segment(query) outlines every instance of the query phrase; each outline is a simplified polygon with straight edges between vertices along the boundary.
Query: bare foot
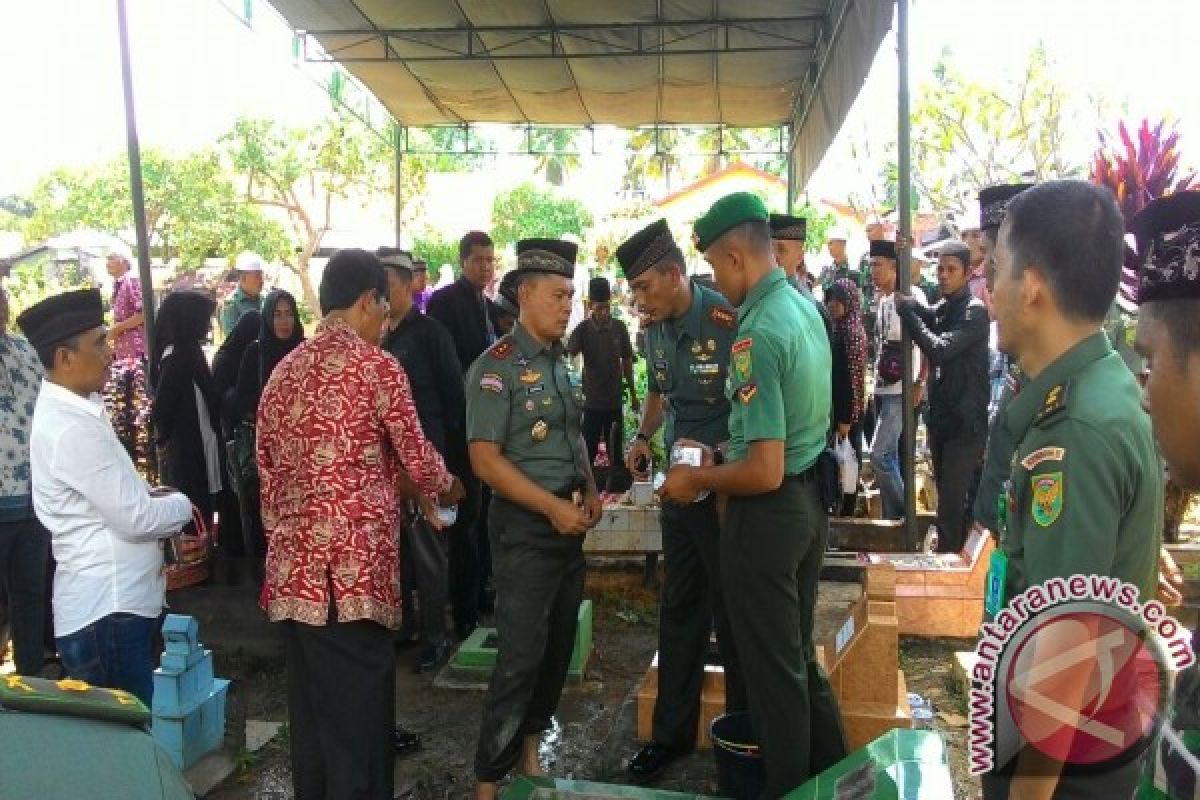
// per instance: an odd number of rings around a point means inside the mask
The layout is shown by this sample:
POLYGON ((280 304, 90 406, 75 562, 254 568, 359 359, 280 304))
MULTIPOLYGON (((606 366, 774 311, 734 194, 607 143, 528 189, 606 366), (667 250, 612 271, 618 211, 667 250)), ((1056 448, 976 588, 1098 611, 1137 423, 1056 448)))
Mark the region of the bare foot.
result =
POLYGON ((521 754, 517 769, 523 775, 534 777, 541 776, 545 774, 540 764, 539 755, 540 734, 530 734, 525 736, 521 754))
POLYGON ((497 796, 497 784, 493 782, 479 782, 476 786, 474 796, 474 800, 494 800, 497 796))

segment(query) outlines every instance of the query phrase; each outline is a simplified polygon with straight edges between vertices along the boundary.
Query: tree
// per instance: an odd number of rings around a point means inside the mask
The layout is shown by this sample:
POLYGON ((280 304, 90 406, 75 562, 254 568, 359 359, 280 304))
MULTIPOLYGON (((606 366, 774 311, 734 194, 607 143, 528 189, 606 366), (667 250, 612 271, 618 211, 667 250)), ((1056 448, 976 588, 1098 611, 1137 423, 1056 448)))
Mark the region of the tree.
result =
POLYGON ((413 253, 415 257, 425 260, 430 273, 430 282, 436 282, 439 276, 438 271, 443 264, 450 264, 453 268, 458 262, 458 244, 444 238, 439 234, 433 231, 426 231, 424 235, 414 238, 413 253))
MULTIPOLYGON (((309 271, 312 256, 317 252, 326 233, 331 229, 335 203, 359 202, 363 207, 371 194, 393 191, 393 143, 369 131, 356 119, 343 113, 306 129, 286 129, 269 120, 240 119, 221 140, 236 172, 242 177, 246 200, 256 205, 279 209, 286 215, 296 247, 295 262, 284 262, 299 278, 309 308, 320 307, 309 271)), ((424 192, 425 164, 414 158, 401 176, 401 199, 409 205, 424 192)))
MULTIPOLYGON (((165 260, 178 255, 182 266, 199 265, 207 257, 232 257, 241 250, 255 249, 270 259, 286 255, 288 244, 281 227, 239 198, 231 176, 225 171, 215 150, 204 150, 175 159, 159 151, 148 148, 141 156, 147 231, 150 244, 165 260)), ((133 220, 128 163, 124 155, 101 165, 80 169, 58 169, 43 177, 35 186, 27 206, 33 210, 25 226, 26 241, 34 242, 84 227, 110 233, 133 244, 133 220)))
POLYGON ((580 166, 580 158, 578 148, 579 130, 568 128, 528 128, 527 133, 527 148, 530 154, 534 156, 537 171, 543 173, 548 183, 555 186, 562 186, 567 174, 580 166))
POLYGON ((631 131, 627 146, 629 153, 626 160, 625 189, 646 189, 647 179, 663 182, 666 192, 671 192, 672 174, 680 169, 681 163, 678 154, 683 138, 682 131, 676 128, 636 128, 631 131))
POLYGON ((1064 143, 1067 129, 1077 122, 1072 117, 1067 90, 1053 79, 1044 46, 1039 45, 1030 53, 1025 69, 1017 81, 996 87, 969 80, 951 65, 948 52, 944 52, 934 71, 935 82, 920 89, 912 116, 913 182, 922 197, 933 209, 966 213, 980 189, 993 184, 1032 180, 1037 182, 1082 175, 1082 165, 1069 161, 1064 143))
POLYGON ((404 156, 405 160, 416 159, 427 172, 450 173, 473 171, 479 170, 495 160, 495 143, 492 139, 482 136, 475 128, 463 127, 438 126, 425 128, 413 128, 408 130, 406 143, 409 151, 404 156))
POLYGON ((491 235, 500 246, 511 244, 521 239, 539 237, 557 238, 568 233, 582 237, 584 230, 592 225, 592 216, 582 204, 571 198, 562 198, 552 192, 542 190, 530 184, 523 184, 510 191, 498 195, 493 203, 491 235))

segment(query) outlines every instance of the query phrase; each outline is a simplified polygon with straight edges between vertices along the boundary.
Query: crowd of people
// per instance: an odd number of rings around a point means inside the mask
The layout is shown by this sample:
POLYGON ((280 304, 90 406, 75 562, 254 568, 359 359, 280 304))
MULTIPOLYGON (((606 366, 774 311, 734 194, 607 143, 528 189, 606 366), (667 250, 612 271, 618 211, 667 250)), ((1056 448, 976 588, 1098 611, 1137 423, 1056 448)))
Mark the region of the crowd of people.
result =
MULTIPOLYGON (((849 266, 844 232, 828 236, 829 265, 818 273, 806 266, 806 220, 769 212, 755 194, 724 196, 694 223, 694 244, 712 270, 711 280, 688 274, 687 261, 664 219, 646 225, 614 251, 636 315, 647 386, 639 398, 631 330, 613 311, 613 283, 599 275, 586 284, 586 316, 574 327, 577 245, 557 238, 519 241, 515 266, 496 281, 497 250, 487 233, 472 231, 459 241, 459 278, 429 294, 425 266, 402 248, 341 249, 327 263, 319 283, 320 323, 307 336, 295 296, 279 288, 264 294, 264 260, 249 252, 237 258, 238 289, 219 307, 206 292, 169 291, 159 307, 153 353, 146 353, 140 291, 125 254, 113 254, 112 325, 96 289, 55 295, 22 312, 12 335, 0 292, 0 405, 0 578, 8 596, 17 671, 37 675, 44 669, 47 559, 53 553, 52 642, 67 675, 152 700, 152 635, 164 605, 164 541, 220 523, 222 544, 252 562, 266 615, 285 630, 292 776, 298 798, 391 798, 393 758, 419 742, 395 721, 395 634, 423 642, 417 670, 435 670, 485 614, 494 614, 499 644, 475 752, 476 798, 491 798, 509 773, 539 774, 538 741, 555 714, 572 651, 586 568, 582 538, 601 518, 603 489, 620 490, 623 476, 650 481, 659 440, 667 457, 658 491, 665 571, 658 630, 659 684, 651 740, 630 758, 629 779, 646 784, 694 747, 707 644, 715 632, 725 674, 726 710, 749 712, 765 759, 767 797, 780 797, 847 755, 838 704, 816 660, 812 623, 831 516, 856 514, 858 487, 842 484, 833 451, 844 441, 873 474, 885 519, 909 515, 901 467, 905 339, 913 343, 911 379, 937 486, 935 550, 957 552, 974 525, 998 537, 1000 601, 1048 578, 1082 573, 1122 577, 1149 598, 1159 591, 1163 480, 1153 433, 1177 479, 1192 485, 1200 388, 1189 366, 1199 342, 1194 306, 1200 293, 1200 201, 1190 192, 1154 204, 1136 221, 1144 303, 1137 343, 1149 360, 1146 396, 1104 333, 1125 257, 1124 223, 1110 194, 1082 181, 985 189, 978 222, 924 256, 936 264, 936 287, 916 268, 905 292, 897 274, 906 247, 872 224, 864 263, 849 266), (160 474, 139 473, 139 431, 152 429, 160 474), (223 339, 210 364, 205 348, 216 316, 223 339), (626 442, 627 406, 638 422, 626 442), (606 485, 595 479, 605 450, 606 485)), ((1144 765, 1136 759, 1104 772, 1072 773, 1030 748, 984 777, 985 795, 1129 796, 1144 765)))

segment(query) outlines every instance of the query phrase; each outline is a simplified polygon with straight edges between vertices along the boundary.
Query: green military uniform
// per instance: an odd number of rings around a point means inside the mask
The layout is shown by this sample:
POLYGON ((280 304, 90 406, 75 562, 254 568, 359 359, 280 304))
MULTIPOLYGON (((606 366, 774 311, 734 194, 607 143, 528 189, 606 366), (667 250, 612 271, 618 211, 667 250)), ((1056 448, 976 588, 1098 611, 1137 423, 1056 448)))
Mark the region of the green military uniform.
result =
MULTIPOLYGON (((494 494, 488 521, 497 596, 496 613, 498 656, 485 701, 475 766, 479 781, 497 782, 511 770, 519 756, 524 736, 547 730, 558 704, 574 644, 578 608, 582 599, 585 571, 581 536, 560 536, 545 516, 494 494)), ((581 430, 583 395, 579 376, 569 369, 560 342, 544 347, 520 323, 475 361, 465 379, 468 440, 495 442, 512 465, 540 487, 564 499, 591 488, 581 430)), ((575 246, 565 242, 524 239, 518 246, 518 270, 570 275, 575 246)))
POLYGON ((990 424, 982 471, 978 483, 973 506, 973 518, 990 531, 999 533, 999 510, 1003 496, 1003 489, 1009 477, 1014 444, 1005 423, 1008 405, 1019 389, 1021 378, 1017 367, 1011 364, 1005 379, 1005 383, 990 424))
MULTIPOLYGON (((730 496, 721 533, 721 555, 724 585, 732 624, 747 683, 750 711, 760 736, 766 771, 765 797, 780 797, 842 758, 847 753, 839 713, 831 688, 816 662, 812 636, 818 581, 829 529, 818 480, 817 459, 825 448, 831 413, 831 351, 816 307, 791 288, 782 270, 775 267, 749 290, 738 311, 738 334, 732 346, 728 390, 730 405, 728 459, 743 460, 755 440, 784 442, 784 478, 779 488, 761 495, 730 496)), ((749 220, 768 218, 758 197, 743 193, 723 197, 695 225, 700 250, 708 250, 725 232, 749 220)))
POLYGON ((252 297, 239 286, 227 300, 221 310, 219 319, 222 335, 227 337, 243 314, 250 310, 261 311, 262 296, 252 297))

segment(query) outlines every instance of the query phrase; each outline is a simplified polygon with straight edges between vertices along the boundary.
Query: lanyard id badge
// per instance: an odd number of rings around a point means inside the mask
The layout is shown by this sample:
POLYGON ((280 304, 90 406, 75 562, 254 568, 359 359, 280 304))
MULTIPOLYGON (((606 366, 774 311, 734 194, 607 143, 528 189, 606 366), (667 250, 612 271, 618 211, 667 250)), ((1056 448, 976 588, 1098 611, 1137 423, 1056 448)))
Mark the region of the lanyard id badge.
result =
MULTIPOLYGON (((985 587, 984 605, 985 617, 990 620, 994 618, 1003 607, 1008 564, 1008 556, 1001 547, 997 547, 991 553, 985 587)), ((997 498, 997 517, 1002 543, 1007 532, 1009 497, 1011 480, 1005 482, 997 498)))

